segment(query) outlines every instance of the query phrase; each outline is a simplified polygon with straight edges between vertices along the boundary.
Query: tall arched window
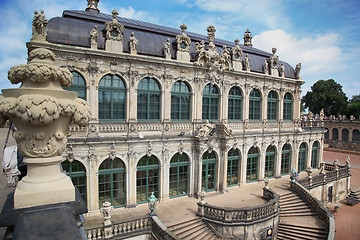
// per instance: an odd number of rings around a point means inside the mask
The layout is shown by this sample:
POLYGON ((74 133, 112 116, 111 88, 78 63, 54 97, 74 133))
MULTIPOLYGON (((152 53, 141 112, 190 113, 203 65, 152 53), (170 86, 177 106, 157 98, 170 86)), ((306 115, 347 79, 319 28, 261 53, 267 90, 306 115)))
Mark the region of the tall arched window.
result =
POLYGON ((333 128, 332 131, 332 140, 334 141, 338 141, 338 129, 337 128, 333 128))
POLYGON ((172 197, 177 197, 187 195, 188 191, 188 167, 189 163, 187 154, 182 154, 176 153, 172 158, 170 163, 169 184, 169 196, 172 197))
POLYGON ((261 120, 261 104, 262 100, 260 91, 258 89, 254 89, 250 92, 249 105, 249 120, 261 120))
POLYGON ((219 92, 218 88, 214 85, 209 83, 205 86, 203 90, 202 107, 202 119, 205 120, 205 119, 212 120, 218 120, 219 116, 219 92))
POLYGON ((84 99, 86 102, 86 84, 85 80, 82 75, 77 72, 73 71, 75 72, 72 72, 73 77, 73 81, 71 86, 69 88, 63 87, 66 90, 76 92, 78 93, 78 98, 84 99))
POLYGON ((125 85, 122 79, 115 75, 108 75, 103 76, 99 83, 99 89, 98 93, 99 99, 99 120, 125 120, 126 116, 126 90, 125 85))
POLYGON ((270 178, 274 177, 275 175, 275 164, 276 154, 276 150, 274 146, 269 146, 266 151, 265 168, 265 177, 270 178))
POLYGON ((268 95, 267 102, 267 120, 277 120, 278 108, 278 100, 277 93, 274 91, 270 91, 268 95))
POLYGON ((300 146, 299 151, 298 168, 298 172, 300 172, 305 171, 306 167, 306 161, 307 151, 307 147, 306 143, 302 143, 300 146))
POLYGON ((231 120, 241 120, 242 118, 242 93, 240 88, 235 86, 230 89, 228 99, 228 119, 231 120))
POLYGON ((203 154, 202 161, 202 189, 206 192, 213 191, 215 190, 216 182, 216 166, 217 168, 216 160, 216 156, 214 152, 210 153, 206 152, 203 154))
POLYGON ((178 81, 173 84, 171 94, 171 119, 174 120, 190 120, 191 100, 191 95, 190 90, 188 86, 185 82, 181 81, 178 81))
POLYGON ((342 141, 344 142, 348 142, 349 140, 349 130, 347 129, 343 129, 342 132, 342 141))
POLYGON ((99 173, 98 177, 99 183, 99 207, 103 207, 102 206, 104 202, 110 202, 112 206, 116 207, 120 207, 126 205, 126 195, 125 174, 126 174, 125 170, 125 166, 123 162, 118 157, 113 160, 109 159, 109 158, 102 162, 99 168, 99 173))
POLYGON ((238 185, 240 176, 239 177, 240 159, 240 155, 239 151, 235 149, 231 149, 228 153, 228 157, 227 176, 227 185, 230 186, 238 185))
POLYGON ((360 131, 356 129, 353 130, 352 138, 352 142, 356 143, 359 142, 360 142, 360 131))
POLYGON ((259 153, 258 148, 254 147, 253 147, 248 151, 247 164, 246 181, 248 182, 252 182, 257 180, 258 178, 258 171, 259 153))
POLYGON ((319 142, 317 141, 316 140, 313 144, 312 148, 311 165, 312 168, 316 168, 318 167, 319 153, 319 142))
POLYGON ((325 130, 324 136, 324 140, 327 140, 325 141, 329 140, 329 129, 327 128, 323 129, 325 130))
POLYGON ((61 163, 64 173, 70 177, 75 187, 78 189, 81 196, 85 203, 86 205, 87 201, 87 193, 86 174, 86 170, 83 164, 80 162, 76 160, 70 162, 67 160, 61 163))
POLYGON ((293 99, 291 93, 286 93, 284 97, 283 110, 283 119, 286 120, 292 120, 293 110, 293 99))
POLYGON ((137 90, 137 116, 138 120, 160 120, 161 100, 161 91, 159 85, 155 79, 149 78, 144 78, 139 82, 137 90))
POLYGON ((289 144, 285 144, 282 149, 281 162, 281 174, 283 175, 288 174, 290 173, 291 157, 291 145, 289 144))
POLYGON ((137 178, 136 199, 137 203, 145 203, 150 196, 152 191, 157 198, 159 198, 159 168, 158 159, 154 156, 149 157, 144 155, 139 161, 137 165, 137 178))

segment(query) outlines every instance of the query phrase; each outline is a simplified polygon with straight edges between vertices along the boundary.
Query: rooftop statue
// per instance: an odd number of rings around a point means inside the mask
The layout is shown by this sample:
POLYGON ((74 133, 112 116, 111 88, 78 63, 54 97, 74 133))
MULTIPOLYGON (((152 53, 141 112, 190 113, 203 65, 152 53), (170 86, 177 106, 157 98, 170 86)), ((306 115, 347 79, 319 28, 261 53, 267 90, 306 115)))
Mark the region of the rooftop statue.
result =
POLYGON ((299 63, 296 65, 295 72, 295 78, 297 79, 301 79, 300 76, 301 67, 301 63, 299 63))
POLYGON ((280 66, 280 75, 281 77, 285 77, 285 67, 283 61, 280 66))
POLYGON ((250 71, 250 58, 247 53, 246 56, 244 58, 244 65, 245 71, 250 71))
POLYGON ((136 45, 137 47, 138 41, 134 35, 134 32, 132 32, 130 38, 129 46, 130 48, 130 54, 137 54, 136 45))
POLYGON ((264 74, 268 75, 269 74, 268 63, 266 59, 265 58, 263 65, 264 74))
POLYGON ((122 41, 124 29, 124 26, 118 22, 116 18, 117 18, 118 12, 114 9, 112 12, 113 19, 110 21, 105 23, 106 38, 107 40, 122 41))
POLYGON ((33 17, 32 26, 33 24, 32 31, 32 36, 33 36, 31 40, 33 41, 36 40, 41 41, 45 41, 46 39, 47 34, 46 31, 46 27, 48 22, 44 14, 44 10, 41 10, 41 11, 40 15, 35 9, 34 14, 35 16, 33 17))
POLYGON ((171 58, 171 54, 170 49, 171 48, 170 39, 167 39, 164 45, 164 54, 166 59, 170 59, 171 58))
POLYGON ((274 54, 270 57, 269 61, 270 67, 272 69, 278 69, 279 62, 279 58, 276 54, 277 50, 276 48, 272 48, 272 53, 274 54))
POLYGON ((93 49, 97 49, 97 45, 98 31, 98 27, 96 24, 92 30, 91 29, 90 36, 90 40, 91 48, 93 49))

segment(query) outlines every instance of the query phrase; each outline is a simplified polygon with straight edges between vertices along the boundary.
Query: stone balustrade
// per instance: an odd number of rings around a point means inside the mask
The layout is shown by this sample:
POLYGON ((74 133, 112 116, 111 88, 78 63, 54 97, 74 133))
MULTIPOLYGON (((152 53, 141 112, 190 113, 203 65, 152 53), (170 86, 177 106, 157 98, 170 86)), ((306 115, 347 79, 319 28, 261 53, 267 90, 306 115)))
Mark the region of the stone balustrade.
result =
POLYGON ((205 220, 222 224, 243 225, 247 225, 250 223, 260 220, 264 220, 270 217, 278 215, 279 207, 279 198, 280 196, 270 189, 264 189, 264 198, 270 201, 260 206, 237 208, 225 207, 221 207, 215 206, 202 202, 198 202, 198 212, 197 214, 205 220))
POLYGON ((308 190, 298 182, 290 182, 290 189, 295 193, 303 200, 309 204, 317 214, 318 217, 324 222, 327 227, 328 231, 328 240, 332 240, 335 239, 335 226, 334 217, 330 211, 319 202, 316 198, 312 196, 308 190))

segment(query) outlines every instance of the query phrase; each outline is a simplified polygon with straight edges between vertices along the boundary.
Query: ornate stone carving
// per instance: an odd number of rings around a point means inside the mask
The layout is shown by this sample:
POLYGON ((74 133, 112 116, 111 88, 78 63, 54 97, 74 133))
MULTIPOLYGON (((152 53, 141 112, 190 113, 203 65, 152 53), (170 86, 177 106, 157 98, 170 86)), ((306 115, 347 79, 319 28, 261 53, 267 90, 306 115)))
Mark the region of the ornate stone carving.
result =
POLYGON ((198 138, 202 138, 206 137, 215 129, 215 125, 210 123, 209 124, 209 120, 205 120, 204 124, 203 125, 199 130, 198 134, 195 136, 198 138))
POLYGON ((180 140, 180 143, 178 147, 178 151, 180 155, 182 155, 184 151, 184 149, 183 140, 180 140))
POLYGON ((112 142, 109 153, 109 158, 112 160, 114 160, 116 157, 115 144, 113 143, 112 142))
POLYGON ((182 33, 176 36, 177 50, 177 60, 186 62, 190 62, 190 53, 189 55, 191 40, 185 33, 186 28, 187 30, 187 26, 184 24, 183 23, 180 27, 182 31, 182 33))
POLYGON ((81 126, 86 126, 90 118, 90 112, 86 101, 78 98, 76 93, 63 90, 62 86, 70 86, 72 82, 72 75, 67 69, 63 69, 54 65, 55 54, 46 49, 38 48, 29 52, 28 64, 12 67, 9 71, 8 78, 13 83, 23 82, 19 89, 5 89, 0 97, 0 122, 4 123, 8 118, 15 124, 18 130, 13 133, 20 150, 28 167, 28 175, 20 182, 15 192, 15 208, 19 208, 52 203, 75 200, 74 188, 69 178, 59 171, 59 163, 63 160, 61 156, 66 147, 67 137, 70 121, 81 126), (39 176, 43 171, 47 173, 46 177, 39 176))
POLYGON ((301 79, 300 75, 301 67, 301 63, 299 63, 296 65, 295 72, 295 78, 297 79, 301 79))
POLYGON ((130 54, 135 55, 137 54, 136 45, 137 47, 138 41, 134 35, 134 32, 132 32, 130 38, 129 46, 130 50, 130 54))
POLYGON ((219 60, 219 67, 220 71, 232 69, 231 60, 231 56, 229 51, 228 49, 224 44, 223 49, 223 50, 221 54, 221 58, 219 60))
POLYGON ((122 39, 123 39, 124 26, 118 22, 116 18, 117 18, 118 12, 114 9, 112 12, 113 20, 110 21, 105 23, 105 28, 104 30, 106 34, 106 42, 105 49, 106 51, 121 52, 123 51, 122 39))
POLYGON ((249 73, 250 69, 250 58, 247 53, 246 56, 244 58, 244 65, 245 71, 248 71, 249 73))
POLYGON ((285 77, 285 66, 283 62, 281 62, 280 69, 280 75, 281 77, 285 77))
POLYGON ((146 152, 148 157, 151 157, 152 155, 152 141, 149 141, 148 143, 146 152))
POLYGON ((97 49, 97 45, 98 31, 98 27, 96 24, 92 30, 91 29, 90 35, 90 39, 91 49, 97 49))
POLYGON ((217 124, 218 132, 223 135, 226 136, 233 136, 233 131, 228 125, 228 124, 227 120, 223 120, 220 124, 217 124))
POLYGON ((273 54, 270 58, 268 62, 269 62, 270 71, 270 75, 274 76, 278 76, 279 75, 278 72, 279 58, 276 54, 277 49, 276 48, 272 48, 272 52, 273 54))
POLYGON ((100 210, 100 211, 103 215, 104 221, 103 225, 104 227, 104 237, 107 239, 112 238, 113 234, 112 230, 111 215, 114 208, 111 204, 110 202, 105 202, 104 201, 103 206, 100 210))
POLYGON ((36 11, 34 11, 34 15, 32 23, 33 27, 32 28, 32 36, 31 41, 46 41, 47 32, 46 34, 46 32, 47 20, 44 14, 44 9, 43 11, 42 9, 40 14, 36 11))
POLYGON ((238 44, 240 40, 238 39, 237 39, 233 42, 235 42, 236 46, 232 48, 232 56, 233 66, 232 66, 234 70, 238 70, 238 71, 242 70, 242 63, 243 51, 238 44))
POLYGON ((167 40, 164 45, 164 51, 165 59, 171 59, 171 54, 170 47, 171 49, 170 39, 167 39, 167 40))

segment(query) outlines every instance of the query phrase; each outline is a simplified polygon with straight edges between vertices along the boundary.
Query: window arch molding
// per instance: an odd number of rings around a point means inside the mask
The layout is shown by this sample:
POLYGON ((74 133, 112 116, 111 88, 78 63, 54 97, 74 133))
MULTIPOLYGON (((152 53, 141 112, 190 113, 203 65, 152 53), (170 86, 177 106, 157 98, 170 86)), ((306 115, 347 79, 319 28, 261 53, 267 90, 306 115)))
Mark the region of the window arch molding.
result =
POLYGON ((76 92, 78 93, 78 98, 84 99, 86 102, 88 98, 87 93, 87 89, 88 83, 85 77, 84 78, 85 74, 80 71, 76 69, 72 69, 70 70, 73 77, 72 85, 69 87, 63 87, 64 90, 76 92))

